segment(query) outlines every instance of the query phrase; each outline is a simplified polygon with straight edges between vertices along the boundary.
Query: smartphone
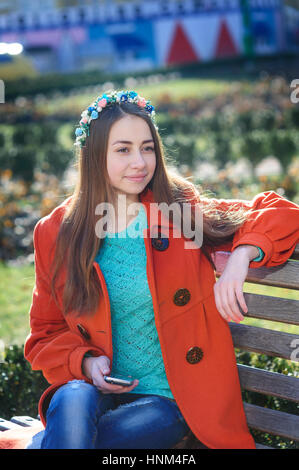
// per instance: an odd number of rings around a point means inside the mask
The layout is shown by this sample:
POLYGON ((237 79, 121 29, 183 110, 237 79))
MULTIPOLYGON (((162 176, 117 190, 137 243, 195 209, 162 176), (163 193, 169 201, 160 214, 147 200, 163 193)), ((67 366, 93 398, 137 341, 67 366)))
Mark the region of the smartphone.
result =
POLYGON ((131 376, 125 376, 120 374, 116 374, 113 376, 104 376, 104 380, 108 383, 116 385, 129 386, 130 386, 133 384, 134 380, 131 376))

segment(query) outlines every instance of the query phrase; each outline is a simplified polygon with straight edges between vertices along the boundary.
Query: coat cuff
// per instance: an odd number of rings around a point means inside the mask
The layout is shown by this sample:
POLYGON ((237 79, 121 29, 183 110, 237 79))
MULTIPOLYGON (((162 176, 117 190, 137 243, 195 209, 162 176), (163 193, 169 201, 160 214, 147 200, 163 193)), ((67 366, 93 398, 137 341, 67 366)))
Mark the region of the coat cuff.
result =
POLYGON ((264 256, 261 261, 251 261, 249 267, 258 267, 263 265, 267 263, 271 259, 273 251, 273 244, 271 240, 265 235, 261 233, 250 232, 245 234, 239 239, 233 242, 232 251, 238 246, 245 244, 249 245, 253 245, 258 247, 264 252, 264 256))

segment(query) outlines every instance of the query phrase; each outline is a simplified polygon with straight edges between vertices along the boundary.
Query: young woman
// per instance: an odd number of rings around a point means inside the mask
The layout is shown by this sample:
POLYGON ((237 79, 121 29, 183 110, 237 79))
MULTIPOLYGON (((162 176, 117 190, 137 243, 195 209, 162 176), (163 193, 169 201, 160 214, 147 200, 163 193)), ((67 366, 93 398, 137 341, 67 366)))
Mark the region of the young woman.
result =
POLYGON ((290 256, 299 238, 299 207, 272 191, 257 194, 252 201, 208 199, 189 181, 172 173, 167 167, 162 144, 155 122, 153 105, 133 91, 114 91, 98 97, 83 114, 75 135, 78 149, 78 181, 73 194, 37 223, 34 232, 36 281, 30 311, 31 332, 25 343, 25 356, 35 370, 41 369, 50 386, 41 397, 39 411, 45 430, 40 434, 41 448, 151 449, 171 448, 190 431, 208 448, 256 448, 248 428, 244 412, 233 346, 228 321, 241 321, 247 310, 242 289, 249 267, 274 266, 284 263, 290 256), (231 250, 231 255, 221 277, 215 282, 214 252, 221 249, 231 250), (108 383, 105 376, 132 376, 133 384, 126 386, 108 383), (185 222, 183 208, 188 205, 193 236, 181 230, 185 222), (173 205, 181 215, 179 219, 166 209, 173 205), (195 236, 202 233, 202 244, 195 236))

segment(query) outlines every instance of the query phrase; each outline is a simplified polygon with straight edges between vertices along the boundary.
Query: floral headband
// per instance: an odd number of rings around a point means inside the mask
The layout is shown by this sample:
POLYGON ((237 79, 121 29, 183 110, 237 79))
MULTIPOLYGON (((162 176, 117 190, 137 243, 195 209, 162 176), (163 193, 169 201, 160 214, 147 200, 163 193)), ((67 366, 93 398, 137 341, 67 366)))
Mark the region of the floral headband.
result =
POLYGON ((117 103, 129 102, 134 103, 143 108, 144 108, 151 118, 157 130, 158 128, 155 122, 155 113, 154 106, 151 105, 149 100, 148 102, 134 91, 122 90, 118 92, 114 91, 105 93, 101 96, 97 97, 95 101, 87 109, 82 112, 79 124, 75 131, 76 139, 74 145, 82 147, 86 141, 86 137, 89 136, 89 128, 91 120, 98 118, 100 112, 107 106, 117 103))

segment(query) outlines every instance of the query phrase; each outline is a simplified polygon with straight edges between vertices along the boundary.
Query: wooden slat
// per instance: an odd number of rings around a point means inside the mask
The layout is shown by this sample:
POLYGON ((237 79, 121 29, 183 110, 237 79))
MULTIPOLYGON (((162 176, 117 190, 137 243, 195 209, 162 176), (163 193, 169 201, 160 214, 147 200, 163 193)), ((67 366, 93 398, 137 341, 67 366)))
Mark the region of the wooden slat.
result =
POLYGON ((21 427, 21 426, 17 424, 10 421, 6 420, 2 418, 0 418, 0 431, 10 430, 15 429, 20 429, 21 427))
MULTIPOLYGON (((299 290, 299 265, 298 261, 288 260, 287 262, 281 265, 277 266, 266 267, 262 266, 258 268, 249 268, 246 281, 259 284, 299 290)), ((230 255, 230 252, 217 251, 215 255, 216 276, 220 276, 224 269, 230 255)))
POLYGON ((250 351, 283 358, 299 362, 299 355, 294 353, 299 343, 299 335, 298 335, 251 326, 238 324, 230 322, 229 325, 233 340, 234 346, 237 348, 244 349, 250 351), (293 352, 292 359, 291 359, 291 355, 293 352))
POLYGON ((272 372, 260 369, 238 364, 238 369, 241 386, 243 389, 290 400, 295 402, 299 402, 299 378, 294 377, 275 372, 272 372))
POLYGON ((254 405, 246 403, 244 403, 244 407, 246 415, 248 426, 254 429, 283 437, 289 439, 299 441, 299 416, 254 405))
POLYGON ((294 251, 291 257, 291 259, 299 260, 299 242, 296 246, 294 251))
POLYGON ((30 427, 40 423, 40 421, 36 419, 29 416, 15 416, 11 418, 11 422, 19 425, 25 427, 30 427))
POLYGON ((269 449, 275 449, 272 447, 267 446, 260 444, 256 443, 256 449, 267 449, 271 450, 269 449))
POLYGON ((257 318, 280 322, 295 325, 299 325, 299 301, 295 300, 250 293, 244 293, 245 301, 249 311, 244 315, 248 317, 257 318))
POLYGON ((290 260, 285 263, 285 264, 278 266, 268 268, 263 266, 257 269, 255 268, 249 268, 248 271, 247 282, 251 282, 266 285, 270 285, 272 286, 299 290, 299 262, 290 260))

